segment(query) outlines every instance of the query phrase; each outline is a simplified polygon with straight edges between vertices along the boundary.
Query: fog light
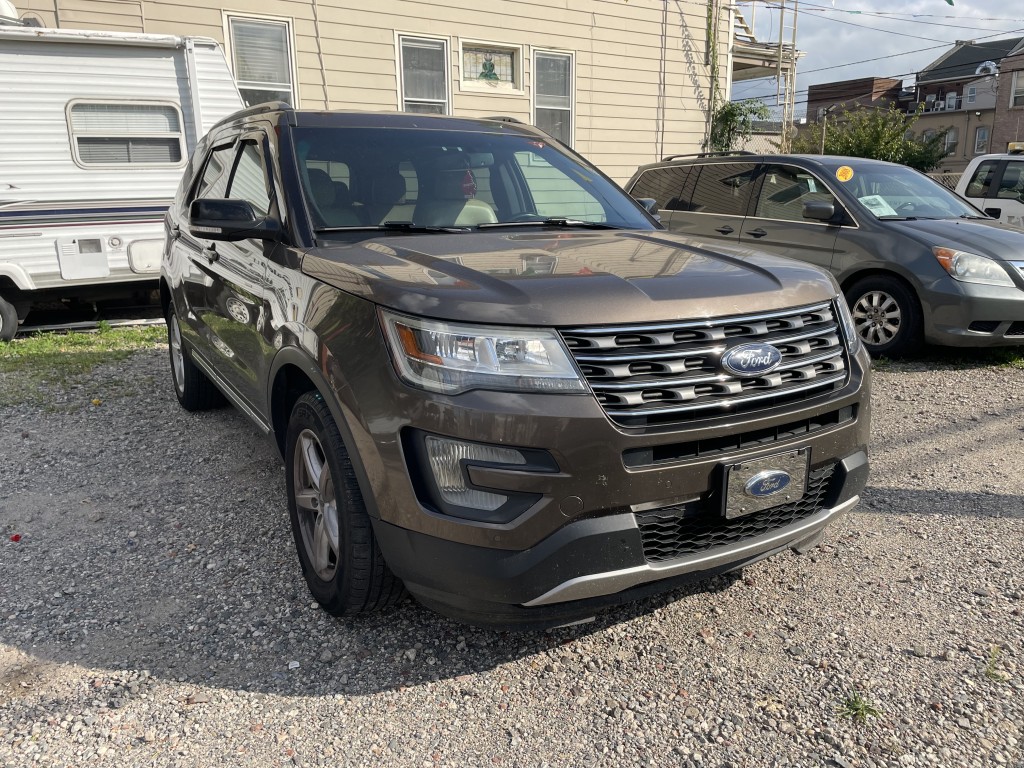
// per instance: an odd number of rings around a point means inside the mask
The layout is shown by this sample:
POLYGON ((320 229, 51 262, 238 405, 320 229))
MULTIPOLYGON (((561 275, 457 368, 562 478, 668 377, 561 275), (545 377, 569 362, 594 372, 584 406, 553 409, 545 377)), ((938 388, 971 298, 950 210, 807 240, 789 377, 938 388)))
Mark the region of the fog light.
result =
POLYGON ((437 487, 444 502, 457 506, 492 511, 502 506, 509 498, 504 495, 483 491, 469 486, 462 464, 463 460, 477 463, 519 465, 527 464, 525 457, 517 450, 454 440, 435 436, 426 436, 425 442, 428 459, 437 487))

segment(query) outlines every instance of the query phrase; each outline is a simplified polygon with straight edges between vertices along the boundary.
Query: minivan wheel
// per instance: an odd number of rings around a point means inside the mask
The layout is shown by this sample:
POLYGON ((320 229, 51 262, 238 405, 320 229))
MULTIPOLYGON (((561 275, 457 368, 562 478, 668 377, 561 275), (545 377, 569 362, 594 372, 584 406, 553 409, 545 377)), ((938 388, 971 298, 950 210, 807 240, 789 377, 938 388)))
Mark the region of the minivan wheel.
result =
POLYGON ((403 595, 404 587, 387 566, 377 544, 348 453, 336 424, 319 392, 309 392, 299 398, 292 411, 286 435, 285 456, 288 502, 293 534, 302 571, 312 595, 329 614, 338 615, 368 612, 393 604, 403 595))
POLYGON ((12 340, 16 334, 18 326, 18 316, 15 307, 0 296, 0 341, 8 342, 12 340))
POLYGON ((910 289, 902 282, 885 276, 871 276, 858 281, 847 290, 846 296, 853 318, 856 333, 871 355, 878 356, 901 357, 917 347, 920 343, 922 322, 921 313, 917 300, 910 289))
POLYGON ((224 402, 222 394, 194 363, 187 348, 183 345, 179 323, 173 303, 169 308, 166 320, 168 331, 168 343, 173 383, 176 396, 181 406, 188 411, 197 411, 206 410, 219 406, 224 402))

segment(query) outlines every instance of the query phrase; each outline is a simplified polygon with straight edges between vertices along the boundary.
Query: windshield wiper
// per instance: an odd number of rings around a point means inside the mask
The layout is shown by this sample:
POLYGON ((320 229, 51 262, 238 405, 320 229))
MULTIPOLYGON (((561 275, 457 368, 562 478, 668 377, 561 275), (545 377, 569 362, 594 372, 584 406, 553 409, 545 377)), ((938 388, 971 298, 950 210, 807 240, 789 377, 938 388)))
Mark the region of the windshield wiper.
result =
POLYGON ((962 219, 977 220, 992 220, 992 217, 988 216, 981 216, 969 214, 962 214, 958 217, 962 219))
POLYGON ((549 226, 567 228, 610 229, 622 229, 622 227, 606 223, 586 221, 568 218, 547 218, 534 220, 487 223, 478 224, 477 229, 483 229, 513 227, 540 226, 549 226))
POLYGON ((418 233, 465 233, 471 231, 469 227, 454 227, 417 225, 410 222, 389 222, 378 225, 362 225, 314 228, 314 233, 336 233, 370 231, 418 233))
POLYGON ((884 215, 876 217, 880 220, 891 221, 905 221, 928 220, 937 220, 936 217, 916 216, 904 216, 884 215))

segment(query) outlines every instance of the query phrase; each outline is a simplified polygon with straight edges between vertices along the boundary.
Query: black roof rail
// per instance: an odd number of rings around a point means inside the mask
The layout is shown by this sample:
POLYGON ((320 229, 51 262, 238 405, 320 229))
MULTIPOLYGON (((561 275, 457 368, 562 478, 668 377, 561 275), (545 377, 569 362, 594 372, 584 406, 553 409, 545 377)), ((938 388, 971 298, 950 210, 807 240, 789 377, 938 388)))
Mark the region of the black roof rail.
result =
POLYGON ((225 124, 241 119, 265 113, 281 111, 288 112, 293 112, 292 106, 286 102, 280 101, 273 102, 267 102, 251 106, 233 113, 222 119, 215 124, 211 130, 225 124))
POLYGON ((735 150, 731 151, 726 151, 708 152, 672 155, 662 158, 663 162, 681 158, 694 157, 698 157, 737 156, 753 156, 757 154, 753 152, 745 150, 735 150))
POLYGON ((511 116, 497 115, 493 115, 491 116, 487 116, 482 119, 484 119, 508 123, 519 124, 525 125, 524 121, 517 118, 511 116))

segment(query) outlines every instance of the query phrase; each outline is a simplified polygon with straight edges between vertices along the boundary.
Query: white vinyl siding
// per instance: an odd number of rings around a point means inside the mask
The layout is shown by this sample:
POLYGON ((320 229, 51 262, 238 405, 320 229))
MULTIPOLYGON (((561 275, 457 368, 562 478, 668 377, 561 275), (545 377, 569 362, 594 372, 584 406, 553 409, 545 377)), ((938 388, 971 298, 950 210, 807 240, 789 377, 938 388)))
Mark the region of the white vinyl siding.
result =
POLYGON ((438 114, 449 114, 448 79, 448 42, 443 39, 423 38, 407 36, 400 36, 401 109, 407 112, 438 114))
POLYGON ((572 54, 543 51, 536 51, 534 59, 534 124, 570 147, 573 143, 573 122, 574 70, 572 54))
POLYGON ((235 77, 243 100, 247 106, 272 101, 284 101, 292 105, 296 104, 292 72, 291 28, 289 20, 272 20, 233 16, 228 16, 229 41, 235 77))
POLYGON ((173 104, 122 102, 97 103, 76 101, 68 104, 68 119, 74 155, 78 163, 83 166, 136 165, 176 166, 182 163, 186 155, 181 115, 177 106, 173 104))

